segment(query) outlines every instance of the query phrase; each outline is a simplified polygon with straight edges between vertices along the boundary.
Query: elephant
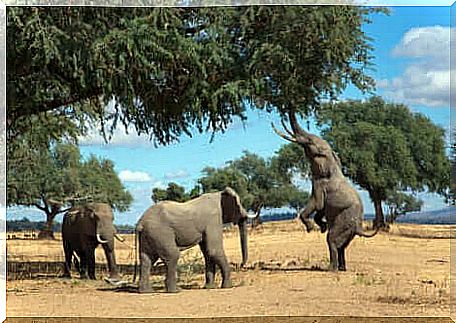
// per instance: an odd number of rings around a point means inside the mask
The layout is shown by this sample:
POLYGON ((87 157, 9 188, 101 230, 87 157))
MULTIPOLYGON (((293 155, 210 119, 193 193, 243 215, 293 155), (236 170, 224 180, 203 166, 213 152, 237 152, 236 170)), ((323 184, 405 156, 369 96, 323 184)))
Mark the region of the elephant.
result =
POLYGON ((111 206, 105 203, 89 203, 81 207, 75 207, 69 210, 64 216, 62 226, 62 238, 65 257, 65 265, 63 277, 71 278, 71 263, 74 256, 79 257, 80 261, 74 260, 75 267, 79 270, 81 279, 86 279, 88 270, 88 278, 95 279, 95 249, 100 243, 104 250, 108 265, 109 273, 109 279, 116 281, 119 277, 116 261, 114 247, 114 237, 121 241, 125 240, 117 235, 113 222, 114 218, 111 206))
POLYGON ((140 265, 139 293, 151 292, 149 285, 149 278, 151 266, 160 258, 166 265, 166 278, 165 283, 167 292, 177 292, 176 282, 177 276, 177 264, 180 252, 193 246, 199 244, 205 260, 205 283, 204 288, 214 288, 214 278, 217 265, 222 271, 222 288, 228 288, 232 286, 230 278, 230 267, 223 246, 223 223, 233 223, 239 226, 242 254, 242 266, 246 263, 248 258, 247 241, 247 229, 246 220, 255 216, 246 212, 241 203, 238 195, 233 189, 227 187, 222 191, 207 193, 186 202, 162 201, 148 208, 139 220, 136 226, 137 238, 139 243, 140 265))
POLYGON ((289 130, 282 119, 282 124, 287 134, 282 133, 272 124, 273 129, 278 135, 287 140, 298 144, 303 147, 305 155, 310 163, 312 182, 312 194, 305 208, 299 213, 299 217, 309 233, 313 228, 309 218, 315 212, 315 222, 320 225, 322 233, 328 230, 327 237, 330 258, 329 271, 346 271, 345 250, 356 235, 364 237, 372 237, 377 234, 378 228, 371 234, 364 232, 362 226, 364 209, 362 202, 358 193, 343 174, 340 160, 327 141, 305 131, 299 126, 294 113, 289 113, 289 119, 292 130, 289 130))

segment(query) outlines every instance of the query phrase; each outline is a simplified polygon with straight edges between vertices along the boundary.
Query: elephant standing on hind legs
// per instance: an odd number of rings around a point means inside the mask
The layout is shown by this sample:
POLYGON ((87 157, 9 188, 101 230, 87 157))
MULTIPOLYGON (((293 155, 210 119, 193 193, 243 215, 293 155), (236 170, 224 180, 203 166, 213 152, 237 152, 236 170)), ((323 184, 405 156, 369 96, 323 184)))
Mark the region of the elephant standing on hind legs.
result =
POLYGON ((117 235, 113 222, 114 217, 110 205, 103 203, 90 203, 81 207, 72 209, 64 215, 62 226, 62 236, 65 259, 64 277, 72 277, 70 272, 73 257, 78 256, 80 261, 75 260, 74 264, 79 271, 81 280, 87 278, 87 271, 89 279, 96 279, 95 274, 95 249, 100 243, 104 250, 108 265, 110 282, 114 282, 119 280, 114 249, 114 237, 123 242, 123 238, 117 235))
POLYGON ((160 258, 164 261, 167 270, 165 283, 167 292, 177 292, 176 282, 177 276, 177 264, 180 251, 199 244, 205 259, 206 282, 204 288, 213 288, 216 266, 220 267, 222 274, 222 288, 231 288, 230 267, 223 248, 223 223, 236 223, 239 227, 242 252, 242 264, 246 263, 248 258, 247 245, 247 227, 246 222, 247 218, 256 216, 248 214, 241 204, 239 197, 235 191, 228 187, 220 192, 208 193, 186 202, 182 203, 171 201, 163 201, 152 206, 145 212, 137 223, 136 230, 139 242, 140 262, 140 272, 139 289, 140 293, 150 292, 149 279, 151 266, 160 258))
POLYGON ((342 173, 340 160, 327 142, 315 135, 306 132, 299 125, 293 112, 289 116, 292 132, 288 129, 282 121, 283 126, 288 135, 281 132, 272 125, 275 132, 284 139, 298 144, 303 147, 306 157, 310 161, 312 180, 312 193, 308 203, 303 211, 298 215, 309 233, 313 228, 309 218, 315 212, 315 222, 320 225, 322 233, 328 230, 327 236, 330 258, 330 271, 346 271, 345 250, 356 235, 367 237, 371 237, 378 233, 378 228, 371 234, 367 234, 362 230, 363 214, 363 205, 358 193, 342 173), (326 223, 322 220, 324 216, 326 223))

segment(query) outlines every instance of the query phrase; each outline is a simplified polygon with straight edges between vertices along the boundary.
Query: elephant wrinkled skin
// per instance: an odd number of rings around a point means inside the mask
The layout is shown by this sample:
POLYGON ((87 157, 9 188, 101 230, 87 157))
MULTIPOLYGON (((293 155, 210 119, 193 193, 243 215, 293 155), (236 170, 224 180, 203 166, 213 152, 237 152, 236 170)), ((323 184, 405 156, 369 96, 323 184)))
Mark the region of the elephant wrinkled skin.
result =
POLYGON ((204 194, 187 202, 182 203, 171 201, 162 201, 150 207, 142 216, 138 222, 136 228, 139 242, 140 262, 140 271, 139 292, 144 293, 150 291, 149 278, 151 267, 159 258, 163 260, 167 268, 165 285, 168 292, 176 292, 177 264, 180 251, 199 244, 205 259, 206 282, 204 288, 213 288, 216 265, 220 267, 222 274, 222 288, 231 287, 230 274, 230 267, 223 246, 223 223, 233 223, 239 226, 242 250, 243 264, 247 261, 247 231, 246 220, 249 216, 241 204, 238 195, 230 188, 226 188, 224 191, 204 194))
POLYGON ((327 142, 318 136, 308 133, 299 126, 294 113, 289 114, 292 131, 282 124, 288 135, 281 132, 272 125, 276 133, 284 139, 298 144, 304 148, 305 154, 310 163, 312 176, 312 194, 305 208, 298 215, 308 231, 312 231, 312 225, 309 218, 315 212, 315 222, 320 225, 322 233, 328 230, 327 236, 330 258, 329 269, 333 271, 346 270, 345 255, 345 249, 356 235, 367 237, 373 237, 379 230, 367 235, 362 229, 363 215, 363 206, 359 194, 342 173, 340 160, 327 142), (326 218, 327 223, 323 222, 323 217, 326 218))
POLYGON ((81 279, 87 278, 87 271, 89 279, 95 279, 95 249, 100 243, 104 250, 108 265, 110 279, 115 280, 119 278, 116 263, 114 248, 114 237, 122 241, 123 239, 117 236, 113 222, 114 217, 110 205, 103 203, 90 203, 80 207, 71 209, 64 216, 62 226, 62 234, 63 246, 65 254, 65 262, 64 277, 71 277, 70 273, 72 260, 76 254, 80 261, 75 260, 76 267, 78 267, 81 279))

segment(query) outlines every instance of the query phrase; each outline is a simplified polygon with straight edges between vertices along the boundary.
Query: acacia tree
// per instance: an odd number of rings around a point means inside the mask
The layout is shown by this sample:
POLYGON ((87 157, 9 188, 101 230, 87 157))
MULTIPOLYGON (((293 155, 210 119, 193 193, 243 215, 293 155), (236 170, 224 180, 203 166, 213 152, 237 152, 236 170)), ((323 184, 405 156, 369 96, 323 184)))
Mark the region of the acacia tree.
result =
POLYGON ((132 196, 126 191, 115 172, 113 163, 108 160, 99 160, 93 156, 86 161, 81 160, 79 148, 72 144, 56 143, 44 149, 44 147, 25 145, 20 149, 16 148, 12 153, 15 158, 14 166, 9 166, 7 170, 8 177, 7 186, 7 206, 19 205, 38 208, 46 214, 46 227, 39 233, 40 238, 53 238, 52 225, 54 220, 57 215, 66 211, 71 207, 91 201, 108 203, 115 209, 122 211, 127 209, 132 200, 132 196))
POLYGON ((121 125, 149 135, 158 143, 165 144, 178 139, 182 133, 190 135, 194 127, 199 131, 224 131, 234 116, 244 118, 245 102, 255 103, 253 107, 266 108, 269 112, 276 108, 281 114, 295 109, 304 113, 317 109, 321 98, 325 96, 335 97, 351 82, 363 91, 372 88, 374 82, 365 72, 370 65, 370 41, 362 29, 373 9, 350 6, 242 6, 238 7, 196 8, 126 8, 56 7, 7 7, 7 128, 8 138, 12 139, 27 128, 29 116, 46 113, 71 117, 81 126, 100 120, 102 133, 121 125))
POLYGON ((376 216, 374 222, 375 227, 385 226, 382 204, 392 195, 399 191, 425 191, 434 192, 445 196, 450 184, 450 162, 445 153, 445 130, 432 123, 430 119, 420 113, 413 113, 404 105, 387 103, 379 97, 373 97, 366 101, 351 101, 329 104, 319 113, 318 118, 324 126, 322 132, 325 139, 329 141, 341 159, 344 174, 368 192, 374 204, 376 216))
POLYGON ((417 198, 412 195, 401 192, 395 192, 389 196, 385 202, 388 207, 389 211, 387 215, 387 223, 392 223, 396 221, 398 217, 404 215, 409 212, 415 212, 420 211, 423 204, 422 200, 417 198))

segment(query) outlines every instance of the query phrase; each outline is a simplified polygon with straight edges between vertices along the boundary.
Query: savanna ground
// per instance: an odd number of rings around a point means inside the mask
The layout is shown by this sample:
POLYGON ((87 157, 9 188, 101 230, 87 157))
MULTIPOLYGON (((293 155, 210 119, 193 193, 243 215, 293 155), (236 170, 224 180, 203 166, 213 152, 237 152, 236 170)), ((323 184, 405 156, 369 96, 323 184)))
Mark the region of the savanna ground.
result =
MULTIPOLYGON (((199 273, 203 262, 201 254, 197 246, 182 253, 180 261, 180 294, 164 294, 164 276, 152 275, 151 280, 158 293, 140 294, 116 290, 100 279, 96 281, 82 281, 77 278, 70 279, 50 278, 7 281, 7 316, 92 316, 115 317, 199 317, 222 316, 288 315, 413 316, 450 316, 450 243, 450 226, 395 225, 389 233, 381 233, 370 239, 356 237, 347 250, 347 272, 331 273, 324 270, 329 263, 325 235, 318 232, 305 233, 301 224, 293 220, 264 224, 249 236, 250 269, 231 272, 234 288, 203 290, 204 275, 199 273)), ((59 236, 57 241, 17 240, 8 240, 7 245, 8 260, 34 261, 64 261, 59 236)), ((118 263, 131 265, 134 261, 134 235, 124 235, 126 243, 117 242, 116 248, 118 263)), ((225 249, 230 262, 239 263, 241 256, 237 230, 229 230, 225 234, 225 249)), ((99 248, 96 255, 98 262, 104 262, 103 250, 99 248)))

